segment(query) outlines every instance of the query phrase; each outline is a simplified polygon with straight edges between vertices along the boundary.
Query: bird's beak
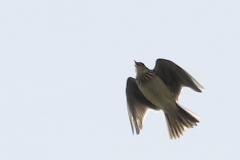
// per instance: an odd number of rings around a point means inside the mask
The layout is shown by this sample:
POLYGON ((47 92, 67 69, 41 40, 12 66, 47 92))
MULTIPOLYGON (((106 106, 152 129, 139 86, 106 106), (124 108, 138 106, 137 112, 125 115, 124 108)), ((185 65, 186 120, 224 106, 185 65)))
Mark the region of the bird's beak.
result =
POLYGON ((136 68, 138 66, 136 61, 134 59, 135 65, 136 68))

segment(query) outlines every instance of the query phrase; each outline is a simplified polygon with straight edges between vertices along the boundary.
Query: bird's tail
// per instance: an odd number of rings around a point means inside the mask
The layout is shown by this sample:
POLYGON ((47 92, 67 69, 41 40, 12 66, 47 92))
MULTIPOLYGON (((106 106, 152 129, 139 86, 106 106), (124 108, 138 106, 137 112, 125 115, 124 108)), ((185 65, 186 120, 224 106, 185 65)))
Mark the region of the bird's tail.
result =
POLYGON ((180 137, 183 133, 185 128, 194 128, 192 127, 197 126, 197 124, 199 121, 197 117, 197 115, 190 111, 185 108, 181 107, 180 105, 176 103, 176 104, 178 108, 178 113, 177 117, 172 117, 168 115, 165 112, 165 116, 169 132, 169 135, 171 139, 175 139, 180 137))

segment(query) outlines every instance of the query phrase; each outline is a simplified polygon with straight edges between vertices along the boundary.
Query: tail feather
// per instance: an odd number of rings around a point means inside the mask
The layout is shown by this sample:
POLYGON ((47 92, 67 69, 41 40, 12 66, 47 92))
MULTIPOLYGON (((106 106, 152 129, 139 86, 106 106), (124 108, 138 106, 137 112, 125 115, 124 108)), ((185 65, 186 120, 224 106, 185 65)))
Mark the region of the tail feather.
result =
POLYGON ((178 116, 176 117, 171 117, 165 113, 165 116, 168 128, 170 138, 173 139, 179 138, 183 133, 185 128, 194 128, 192 127, 197 126, 197 124, 199 121, 197 116, 192 112, 184 108, 177 104, 178 110, 178 116))

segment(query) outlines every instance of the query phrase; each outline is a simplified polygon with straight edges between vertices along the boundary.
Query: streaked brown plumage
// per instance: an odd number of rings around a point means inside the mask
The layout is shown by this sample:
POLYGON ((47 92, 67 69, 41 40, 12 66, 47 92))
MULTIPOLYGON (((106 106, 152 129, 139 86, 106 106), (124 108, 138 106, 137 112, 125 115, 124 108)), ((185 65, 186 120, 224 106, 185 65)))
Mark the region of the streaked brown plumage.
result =
POLYGON ((128 112, 133 134, 135 129, 136 133, 139 134, 142 127, 144 117, 148 109, 157 110, 163 110, 167 122, 170 138, 179 138, 183 134, 184 128, 191 128, 197 125, 199 121, 193 113, 186 109, 182 107, 176 102, 183 86, 189 87, 198 92, 201 92, 200 88, 203 88, 194 78, 180 67, 173 62, 165 59, 157 59, 155 67, 153 70, 149 70, 143 63, 139 62, 135 62, 136 72, 136 79, 129 77, 127 80, 126 94, 128 107, 128 112))

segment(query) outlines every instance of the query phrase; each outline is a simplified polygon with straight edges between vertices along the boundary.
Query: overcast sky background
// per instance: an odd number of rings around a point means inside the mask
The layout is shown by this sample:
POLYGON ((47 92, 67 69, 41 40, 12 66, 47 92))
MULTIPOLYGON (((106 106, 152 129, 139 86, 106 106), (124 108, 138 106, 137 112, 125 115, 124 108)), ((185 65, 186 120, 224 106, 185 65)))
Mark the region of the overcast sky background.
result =
POLYGON ((1 0, 0 5, 0 152, 0 160, 97 160, 101 159, 108 160, 156 160, 160 159, 197 160, 232 160, 239 159, 240 137, 240 105, 239 101, 240 79, 239 73, 240 47, 240 1, 163 1, 159 0, 151 1, 123 1, 73 0, 57 1, 49 0, 33 1, 1 0), (134 60, 143 62, 150 68, 154 68, 156 58, 164 58, 172 60, 187 71, 204 86, 203 94, 197 93, 184 87, 178 103, 201 116, 200 124, 193 129, 187 130, 181 138, 176 140, 170 140, 163 113, 149 112, 145 118, 143 130, 140 135, 132 135, 127 109, 125 96, 126 80, 129 76, 135 77, 134 60))

